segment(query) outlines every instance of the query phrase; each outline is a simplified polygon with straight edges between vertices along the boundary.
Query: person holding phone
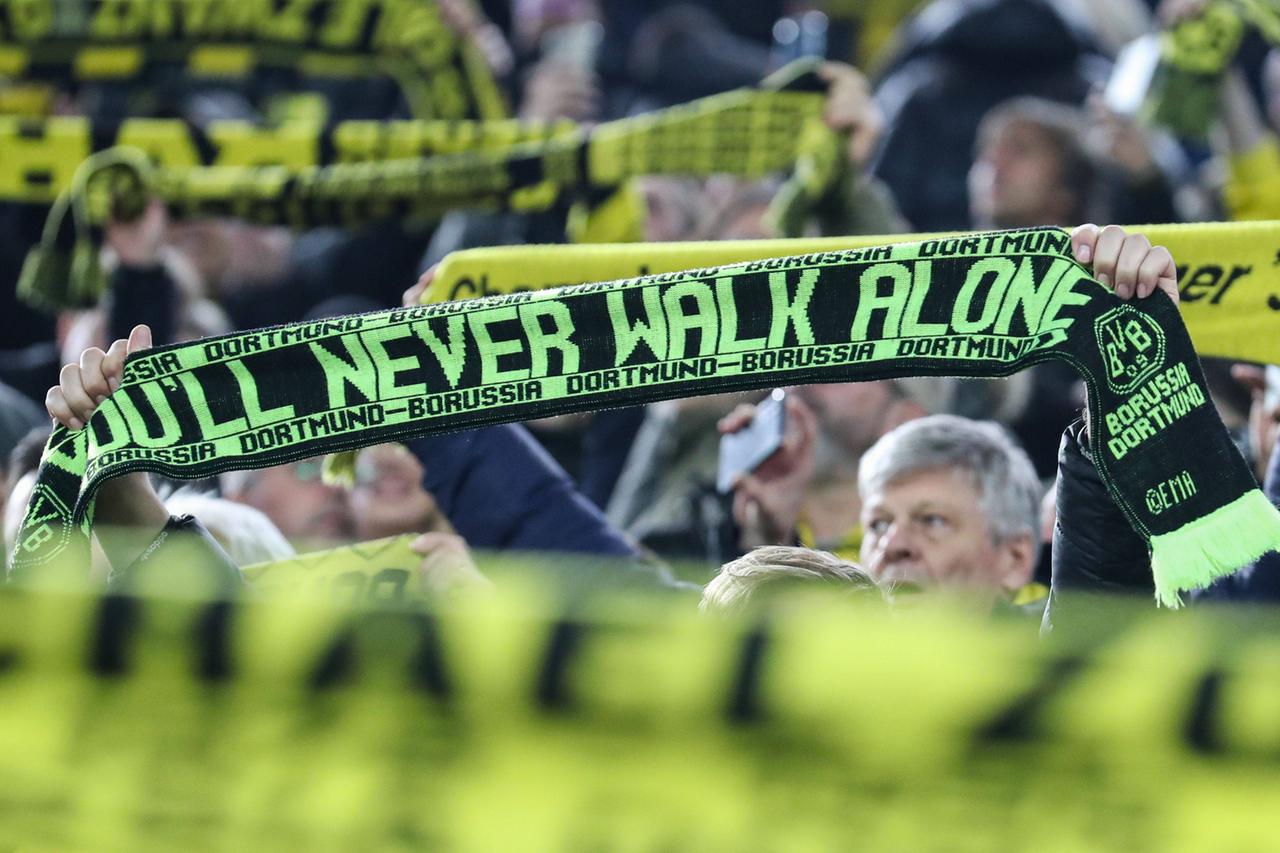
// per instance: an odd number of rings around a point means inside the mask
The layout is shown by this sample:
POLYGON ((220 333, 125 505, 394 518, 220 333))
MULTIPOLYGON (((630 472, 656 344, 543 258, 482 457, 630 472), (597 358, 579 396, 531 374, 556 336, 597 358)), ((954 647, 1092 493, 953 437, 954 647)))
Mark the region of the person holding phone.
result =
MULTIPOLYGON (((943 414, 904 421, 884 431, 857 462, 857 498, 844 506, 846 522, 861 521, 860 565, 879 583, 933 587, 957 587, 1014 605, 1042 609, 1045 590, 1030 583, 1037 555, 1041 486, 1026 453, 997 425, 943 414)), ((1078 421, 1065 434, 1059 463, 1058 518, 1054 542, 1054 583, 1068 589, 1145 591, 1152 585, 1145 542, 1133 532, 1106 492, 1090 460, 1087 429, 1078 421)), ((786 433, 777 451, 749 475, 740 476, 735 483, 734 519, 741 528, 779 544, 794 544, 806 492, 819 466, 815 458, 813 418, 795 395, 788 401, 786 433)), ((1074 256, 1123 299, 1146 298, 1158 288, 1177 301, 1176 270, 1170 253, 1139 234, 1128 234, 1117 226, 1082 225, 1073 231, 1074 256)), ((754 413, 744 407, 721 423, 722 432, 733 433, 749 425, 754 413)), ((823 388, 858 388, 875 382, 823 388)))

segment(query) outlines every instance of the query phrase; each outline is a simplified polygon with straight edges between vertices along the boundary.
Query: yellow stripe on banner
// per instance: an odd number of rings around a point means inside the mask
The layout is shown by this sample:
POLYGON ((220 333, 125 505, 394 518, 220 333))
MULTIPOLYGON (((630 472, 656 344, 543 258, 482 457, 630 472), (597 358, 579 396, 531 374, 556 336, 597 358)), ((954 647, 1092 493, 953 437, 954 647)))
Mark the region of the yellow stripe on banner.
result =
POLYGON ((199 77, 231 77, 238 78, 247 76, 253 71, 255 64, 254 50, 247 46, 210 45, 194 49, 189 56, 187 66, 189 73, 199 77))
POLYGON ((366 57, 358 55, 343 55, 318 52, 307 52, 300 57, 297 64, 299 73, 306 76, 344 78, 366 76, 374 70, 376 64, 366 57))
POLYGON ((32 202, 46 202, 65 186, 69 185, 77 167, 91 152, 91 138, 84 131, 84 120, 76 117, 54 117, 34 126, 18 117, 4 116, 0 118, 0 160, 4 164, 0 171, 0 198, 32 202))
MULTIPOLYGON (((1280 364, 1280 221, 1170 224, 1125 226, 1149 236, 1154 243, 1168 246, 1178 264, 1183 316, 1200 355, 1280 364)), ((768 258, 932 239, 964 239, 964 234, 897 234, 806 239, 605 245, 512 246, 465 250, 451 254, 442 261, 423 302, 438 302, 662 273, 768 258)))
POLYGON ((84 48, 77 53, 73 68, 73 75, 78 79, 88 80, 121 78, 137 76, 143 66, 145 57, 141 47, 104 46, 84 48))
POLYGON ((18 78, 24 74, 30 61, 30 53, 28 49, 23 47, 4 45, 0 45, 0 76, 11 78, 18 78))

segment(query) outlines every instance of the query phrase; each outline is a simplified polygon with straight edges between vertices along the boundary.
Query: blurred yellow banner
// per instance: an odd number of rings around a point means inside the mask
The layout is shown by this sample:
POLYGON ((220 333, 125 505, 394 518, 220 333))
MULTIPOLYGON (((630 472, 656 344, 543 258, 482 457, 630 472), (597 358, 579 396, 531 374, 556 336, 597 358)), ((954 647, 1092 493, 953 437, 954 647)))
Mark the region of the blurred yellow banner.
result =
POLYGON ((25 849, 170 850, 522 849, 929 850, 1267 849, 1274 841, 1280 782, 1272 764, 1280 749, 1280 625, 1273 614, 1229 621, 1217 614, 1120 611, 1086 638, 1037 644, 1034 623, 988 619, 923 603, 893 613, 881 605, 799 600, 775 614, 767 629, 697 616, 691 604, 632 600, 576 607, 572 616, 533 604, 536 595, 516 591, 435 614, 413 609, 345 608, 286 600, 242 604, 5 592, 0 608, 0 845, 25 849))

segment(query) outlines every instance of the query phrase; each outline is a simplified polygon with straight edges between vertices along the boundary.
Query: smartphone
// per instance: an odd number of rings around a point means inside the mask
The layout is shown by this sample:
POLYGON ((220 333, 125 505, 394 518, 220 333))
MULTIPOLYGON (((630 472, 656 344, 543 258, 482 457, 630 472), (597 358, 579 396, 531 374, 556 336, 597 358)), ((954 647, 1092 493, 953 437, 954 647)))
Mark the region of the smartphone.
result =
POLYGON ((1136 39, 1121 49, 1104 90, 1103 99, 1108 109, 1118 115, 1130 117, 1136 116, 1147 98, 1160 57, 1159 37, 1155 34, 1147 34, 1136 39))
POLYGON ((721 494, 727 494, 732 491, 734 481, 741 475, 753 472, 781 446, 785 432, 785 390, 775 388, 768 398, 757 406, 755 416, 749 425, 733 433, 722 436, 719 447, 719 460, 716 487, 721 494))
POLYGON ((1272 365, 1267 365, 1265 369, 1265 379, 1264 404, 1265 410, 1268 414, 1280 410, 1280 366, 1272 365))

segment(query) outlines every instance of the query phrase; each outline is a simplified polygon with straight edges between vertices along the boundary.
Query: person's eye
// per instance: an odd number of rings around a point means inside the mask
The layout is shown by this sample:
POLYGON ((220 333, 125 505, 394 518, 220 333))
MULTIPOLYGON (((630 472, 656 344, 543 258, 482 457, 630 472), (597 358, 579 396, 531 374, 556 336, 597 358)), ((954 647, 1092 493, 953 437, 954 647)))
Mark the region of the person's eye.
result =
POLYGON ((934 513, 930 513, 920 517, 920 523, 926 530, 935 531, 939 531, 948 527, 950 523, 948 518, 942 515, 934 513))
POLYGON ((870 520, 866 526, 867 531, 872 534, 877 536, 884 535, 888 530, 891 523, 888 519, 877 518, 870 520))

